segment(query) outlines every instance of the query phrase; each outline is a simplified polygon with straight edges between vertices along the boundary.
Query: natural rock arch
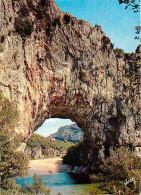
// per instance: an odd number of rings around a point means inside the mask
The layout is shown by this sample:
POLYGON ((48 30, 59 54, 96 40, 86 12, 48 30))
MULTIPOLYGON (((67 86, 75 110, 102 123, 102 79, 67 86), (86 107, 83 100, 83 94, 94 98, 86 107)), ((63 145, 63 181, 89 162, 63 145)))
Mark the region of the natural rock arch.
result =
MULTIPOLYGON (((16 131, 22 135, 25 141, 42 123, 45 119, 53 117, 69 118, 77 123, 84 131, 84 137, 87 144, 94 148, 101 149, 103 144, 106 147, 117 145, 124 145, 129 144, 140 145, 141 136, 140 132, 135 130, 136 119, 128 108, 118 97, 124 93, 123 82, 119 83, 126 71, 128 65, 123 54, 117 56, 113 50, 113 46, 109 39, 98 25, 94 27, 83 20, 79 20, 69 14, 61 12, 53 0, 46 0, 46 2, 33 0, 32 4, 27 3, 30 1, 16 1, 13 6, 11 0, 1 0, 0 4, 1 16, 0 14, 1 23, 0 34, 2 40, 0 44, 1 49, 0 54, 0 86, 5 96, 12 100, 17 106, 20 117, 16 131), (25 30, 23 33, 20 25, 27 24, 31 27, 27 34, 25 30), (29 16, 21 14, 23 6, 27 8, 29 16)), ((137 102, 134 107, 139 107, 137 102)))

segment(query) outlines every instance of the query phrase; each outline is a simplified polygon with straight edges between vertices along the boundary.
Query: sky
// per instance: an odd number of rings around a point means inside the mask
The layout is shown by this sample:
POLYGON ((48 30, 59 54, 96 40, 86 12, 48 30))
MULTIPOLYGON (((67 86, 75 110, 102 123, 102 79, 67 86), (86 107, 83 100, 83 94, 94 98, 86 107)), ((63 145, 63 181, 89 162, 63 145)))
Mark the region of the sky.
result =
POLYGON ((52 118, 51 118, 49 119, 47 119, 43 124, 35 133, 45 136, 48 136, 53 133, 57 132, 58 128, 62 126, 73 124, 75 122, 73 122, 69 119, 52 118))
POLYGON ((135 35, 135 26, 140 25, 140 17, 139 13, 135 13, 129 8, 125 10, 125 4, 119 5, 118 0, 55 0, 58 6, 59 6, 62 11, 70 13, 79 19, 83 19, 87 21, 93 25, 97 24, 101 26, 103 30, 115 45, 115 47, 121 48, 122 49, 126 52, 134 52, 139 43, 140 42, 134 39, 135 35))
MULTIPOLYGON (((134 39, 135 35, 135 26, 139 25, 140 24, 139 13, 135 13, 130 9, 132 8, 125 9, 127 10, 124 9, 125 5, 120 5, 118 4, 118 0, 56 0, 57 5, 59 6, 62 11, 67 12, 73 15, 79 19, 83 19, 87 21, 93 25, 97 24, 101 26, 103 30, 110 39, 115 46, 115 48, 117 47, 122 49, 126 52, 134 52, 139 43, 140 42, 134 39)), ((60 126, 68 125, 73 123, 71 120, 67 119, 60 119, 50 118, 52 119, 47 119, 44 123, 44 124, 35 132, 44 136, 47 136, 57 131, 60 126)))

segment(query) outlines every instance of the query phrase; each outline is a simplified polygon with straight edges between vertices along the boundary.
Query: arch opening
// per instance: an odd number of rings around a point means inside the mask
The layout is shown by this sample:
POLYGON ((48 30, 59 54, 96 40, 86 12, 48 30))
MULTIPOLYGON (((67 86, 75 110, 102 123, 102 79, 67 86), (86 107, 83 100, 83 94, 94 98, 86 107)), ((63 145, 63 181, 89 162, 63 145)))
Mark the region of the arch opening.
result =
POLYGON ((73 142, 73 143, 78 142, 83 140, 83 134, 84 134, 82 129, 80 128, 79 127, 75 121, 74 123, 71 119, 57 118, 48 118, 50 119, 46 119, 42 125, 35 131, 35 133, 43 136, 46 137, 50 138, 64 141, 64 140, 68 141, 73 142))
POLYGON ((81 141, 83 141, 83 135, 84 133, 82 129, 78 127, 76 123, 69 119, 55 118, 49 118, 51 119, 46 119, 42 125, 35 131, 27 141, 26 144, 25 152, 29 157, 34 159, 50 157, 63 157, 67 152, 70 147, 77 143, 81 141))

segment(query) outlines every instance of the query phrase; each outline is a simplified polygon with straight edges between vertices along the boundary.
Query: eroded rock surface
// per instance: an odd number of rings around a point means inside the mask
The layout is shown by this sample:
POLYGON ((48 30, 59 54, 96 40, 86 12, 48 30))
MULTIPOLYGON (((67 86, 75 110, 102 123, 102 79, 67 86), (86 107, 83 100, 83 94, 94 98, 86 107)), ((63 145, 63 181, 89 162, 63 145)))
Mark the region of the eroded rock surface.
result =
POLYGON ((60 127, 57 132, 50 135, 49 138, 58 140, 62 140, 62 141, 66 140, 70 142, 77 143, 75 142, 83 141, 83 136, 84 132, 76 125, 78 124, 70 124, 72 125, 68 125, 60 127))
MULTIPOLYGON (((84 138, 90 151, 88 152, 91 157, 93 148, 101 149, 101 151, 110 146, 125 145, 141 146, 141 133, 139 130, 139 78, 134 76, 132 73, 137 65, 136 60, 140 58, 139 50, 138 48, 136 54, 125 54, 122 52, 113 50, 113 46, 109 39, 98 25, 94 27, 85 21, 77 19, 71 15, 61 11, 53 0, 0 0, 0 89, 3 91, 4 95, 16 104, 20 115, 19 122, 17 126, 16 131, 21 134, 24 140, 27 140, 34 131, 47 119, 52 117, 69 118, 77 123, 84 131, 84 138)), ((100 151, 99 155, 102 155, 100 151)))

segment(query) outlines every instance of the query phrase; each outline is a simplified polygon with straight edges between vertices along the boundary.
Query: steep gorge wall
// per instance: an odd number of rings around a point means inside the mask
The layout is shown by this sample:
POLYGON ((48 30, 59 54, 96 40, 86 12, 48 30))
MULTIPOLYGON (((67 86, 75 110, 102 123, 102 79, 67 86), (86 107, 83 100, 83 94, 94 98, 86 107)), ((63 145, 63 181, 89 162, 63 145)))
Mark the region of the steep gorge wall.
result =
MULTIPOLYGON (((94 27, 83 20, 79 20, 69 14, 63 13, 57 6, 54 0, 1 0, 0 4, 0 88, 6 97, 10 99, 17 107, 20 116, 18 124, 15 130, 22 135, 24 141, 42 124, 45 119, 53 117, 69 118, 77 123, 84 131, 84 137, 86 145, 90 148, 89 155, 91 156, 95 148, 101 151, 110 146, 127 145, 141 146, 141 133, 138 128, 139 124, 139 94, 139 86, 137 83, 133 89, 130 78, 125 78, 125 76, 130 70, 129 62, 125 58, 124 54, 114 52, 112 44, 109 39, 98 25, 94 27), (129 85, 130 90, 125 90, 125 85, 129 85)), ((136 58, 136 54, 132 57, 136 58)), ((103 155, 100 151, 99 155, 103 155)))

